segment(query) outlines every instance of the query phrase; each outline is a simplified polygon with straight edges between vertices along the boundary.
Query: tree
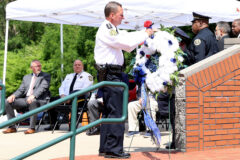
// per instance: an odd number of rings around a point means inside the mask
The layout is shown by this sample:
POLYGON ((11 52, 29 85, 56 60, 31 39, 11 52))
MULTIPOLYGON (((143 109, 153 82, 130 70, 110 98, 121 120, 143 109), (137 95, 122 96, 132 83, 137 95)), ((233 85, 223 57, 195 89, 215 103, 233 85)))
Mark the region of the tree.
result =
POLYGON ((96 28, 76 26, 66 25, 63 26, 64 50, 64 56, 63 61, 61 61, 60 42, 60 25, 56 24, 48 24, 45 28, 45 33, 42 37, 41 44, 43 51, 43 57, 44 61, 47 61, 48 71, 51 75, 52 79, 51 82, 55 87, 51 89, 52 95, 58 95, 58 89, 61 84, 61 77, 64 78, 68 74, 73 72, 73 64, 74 60, 79 59, 83 61, 85 71, 89 72, 96 78, 96 71, 94 67, 94 62, 93 53, 95 42, 96 28), (64 67, 63 73, 61 73, 61 63, 63 63, 64 67))

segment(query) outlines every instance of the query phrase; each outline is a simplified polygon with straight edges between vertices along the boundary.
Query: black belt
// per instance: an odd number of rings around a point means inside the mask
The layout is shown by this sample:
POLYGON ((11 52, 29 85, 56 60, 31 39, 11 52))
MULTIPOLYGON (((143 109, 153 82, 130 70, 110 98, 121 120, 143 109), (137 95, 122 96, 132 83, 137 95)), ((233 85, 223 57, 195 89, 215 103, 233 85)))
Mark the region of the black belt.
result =
POLYGON ((120 65, 107 64, 107 68, 110 70, 112 70, 122 72, 123 71, 123 67, 120 65))
POLYGON ((102 64, 104 65, 100 64, 95 64, 95 68, 98 70, 102 70, 100 69, 105 68, 110 71, 121 72, 123 71, 123 67, 121 65, 109 64, 102 64))
POLYGON ((117 75, 122 74, 123 70, 123 67, 119 65, 107 64, 103 65, 97 64, 95 64, 95 68, 97 69, 98 73, 98 80, 101 81, 105 81, 106 79, 107 74, 113 74, 117 75))

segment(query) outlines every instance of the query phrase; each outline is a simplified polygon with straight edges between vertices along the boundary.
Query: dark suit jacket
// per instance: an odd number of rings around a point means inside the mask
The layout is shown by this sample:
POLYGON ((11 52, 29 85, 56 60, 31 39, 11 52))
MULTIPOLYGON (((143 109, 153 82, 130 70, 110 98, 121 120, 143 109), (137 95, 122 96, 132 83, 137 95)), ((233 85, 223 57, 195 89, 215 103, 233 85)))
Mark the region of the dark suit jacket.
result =
MULTIPOLYGON (((43 100, 50 99, 50 90, 49 92, 50 81, 51 79, 50 74, 44 72, 40 72, 36 80, 35 84, 33 88, 33 95, 35 96, 36 100, 43 100)), ((14 94, 16 97, 17 98, 22 98, 26 97, 27 93, 29 89, 32 77, 32 72, 31 74, 25 75, 23 78, 22 83, 18 89, 14 93, 14 94)))
POLYGON ((230 36, 226 35, 224 36, 219 40, 218 41, 218 45, 219 51, 225 50, 224 49, 224 39, 226 38, 230 38, 228 37, 230 36))

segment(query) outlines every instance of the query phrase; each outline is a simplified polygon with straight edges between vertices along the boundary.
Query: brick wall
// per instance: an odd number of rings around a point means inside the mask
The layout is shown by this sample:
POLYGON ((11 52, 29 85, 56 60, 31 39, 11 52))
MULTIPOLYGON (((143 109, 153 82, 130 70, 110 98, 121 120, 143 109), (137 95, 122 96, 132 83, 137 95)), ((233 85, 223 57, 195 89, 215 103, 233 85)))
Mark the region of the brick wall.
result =
POLYGON ((177 140, 177 147, 187 151, 203 150, 219 148, 223 148, 240 147, 240 46, 225 50, 217 55, 215 55, 194 66, 186 71, 181 72, 182 76, 181 85, 181 89, 177 89, 176 98, 176 121, 181 124, 176 124, 177 140))

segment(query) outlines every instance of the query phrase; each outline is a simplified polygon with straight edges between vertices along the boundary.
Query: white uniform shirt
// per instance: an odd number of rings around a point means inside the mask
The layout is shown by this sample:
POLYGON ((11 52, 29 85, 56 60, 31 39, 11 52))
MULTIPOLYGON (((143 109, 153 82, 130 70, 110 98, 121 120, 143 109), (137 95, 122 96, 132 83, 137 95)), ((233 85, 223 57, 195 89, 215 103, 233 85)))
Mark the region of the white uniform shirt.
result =
MULTIPOLYGON (((76 90, 81 90, 90 86, 93 85, 93 79, 92 75, 86 72, 82 71, 82 72, 78 74, 75 82, 73 87, 73 91, 76 90)), ((69 92, 70 86, 75 75, 75 73, 73 73, 66 75, 66 76, 59 89, 59 93, 60 97, 61 95, 65 95, 65 96, 69 95, 69 92)))
POLYGON ((130 52, 136 48, 137 46, 148 38, 148 34, 144 31, 129 32, 116 30, 118 29, 106 19, 101 25, 98 30, 96 36, 95 46, 94 53, 94 58, 97 64, 103 65, 104 64, 108 64, 123 65, 124 61, 122 50, 124 50, 128 52, 130 52))

